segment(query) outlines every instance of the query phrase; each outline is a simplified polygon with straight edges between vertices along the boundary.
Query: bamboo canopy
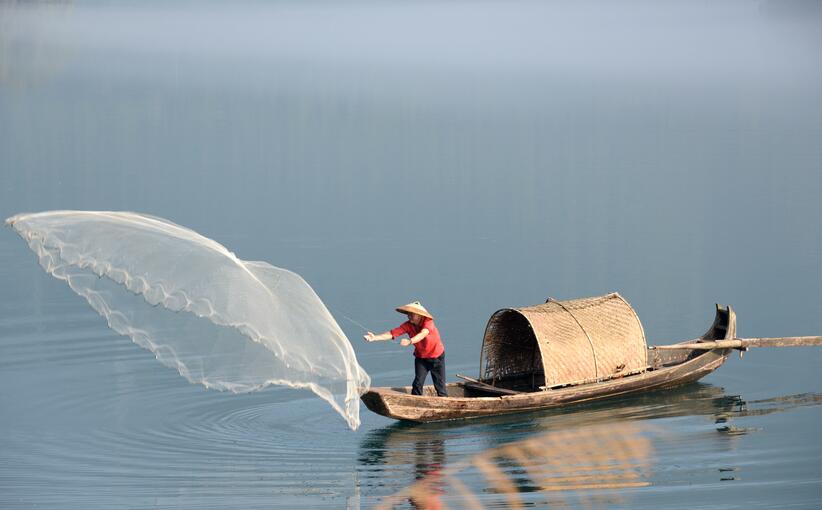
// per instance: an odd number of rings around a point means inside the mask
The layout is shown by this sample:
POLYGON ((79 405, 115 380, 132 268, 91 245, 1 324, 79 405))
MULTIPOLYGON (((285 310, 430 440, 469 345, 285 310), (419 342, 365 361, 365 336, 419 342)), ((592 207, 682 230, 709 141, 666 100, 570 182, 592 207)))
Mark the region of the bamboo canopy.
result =
POLYGON ((508 308, 497 311, 489 320, 483 341, 480 377, 486 382, 501 387, 518 388, 554 387, 590 381, 603 380, 643 371, 648 367, 646 340, 642 326, 635 312, 628 302, 616 292, 602 296, 564 301, 549 299, 546 303, 522 308, 508 308))

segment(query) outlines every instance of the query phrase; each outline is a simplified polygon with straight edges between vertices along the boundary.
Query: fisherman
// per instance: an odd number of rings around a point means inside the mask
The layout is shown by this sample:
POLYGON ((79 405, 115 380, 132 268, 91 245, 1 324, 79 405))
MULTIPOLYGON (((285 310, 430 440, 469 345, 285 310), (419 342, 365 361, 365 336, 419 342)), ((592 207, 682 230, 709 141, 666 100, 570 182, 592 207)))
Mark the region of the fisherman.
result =
POLYGON ((422 395, 423 386, 428 373, 431 372, 434 386, 438 396, 445 397, 447 393, 445 383, 445 350, 432 316, 419 302, 417 301, 396 308, 396 312, 407 314, 408 320, 396 328, 376 335, 369 331, 363 337, 368 342, 392 340, 405 334, 410 338, 404 338, 399 342, 402 347, 414 345, 415 367, 415 376, 412 386, 412 395, 422 395))

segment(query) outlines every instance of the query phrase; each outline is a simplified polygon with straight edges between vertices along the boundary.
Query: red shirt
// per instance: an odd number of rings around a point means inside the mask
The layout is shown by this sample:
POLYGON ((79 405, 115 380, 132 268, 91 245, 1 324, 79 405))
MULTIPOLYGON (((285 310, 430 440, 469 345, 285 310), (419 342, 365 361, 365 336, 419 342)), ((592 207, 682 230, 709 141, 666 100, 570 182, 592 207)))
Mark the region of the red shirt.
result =
POLYGON ((418 358, 429 359, 437 358, 444 353, 444 346, 442 342, 438 331, 432 319, 424 318, 422 323, 418 326, 413 324, 409 321, 405 322, 398 327, 391 330, 392 339, 407 333, 410 338, 416 335, 423 329, 428 329, 429 334, 415 345, 414 356, 418 358))

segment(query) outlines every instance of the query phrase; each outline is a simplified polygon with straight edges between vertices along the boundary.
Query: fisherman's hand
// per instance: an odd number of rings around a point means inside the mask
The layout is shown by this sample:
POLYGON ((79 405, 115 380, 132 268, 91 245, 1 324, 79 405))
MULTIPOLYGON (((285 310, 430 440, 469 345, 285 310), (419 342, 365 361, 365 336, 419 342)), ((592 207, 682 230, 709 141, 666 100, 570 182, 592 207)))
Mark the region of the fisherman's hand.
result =
POLYGON ((402 339, 400 342, 401 346, 405 347, 411 345, 411 340, 406 338, 407 339, 402 339))
POLYGON ((373 342, 375 336, 373 332, 368 331, 366 335, 363 336, 364 340, 368 342, 373 342))

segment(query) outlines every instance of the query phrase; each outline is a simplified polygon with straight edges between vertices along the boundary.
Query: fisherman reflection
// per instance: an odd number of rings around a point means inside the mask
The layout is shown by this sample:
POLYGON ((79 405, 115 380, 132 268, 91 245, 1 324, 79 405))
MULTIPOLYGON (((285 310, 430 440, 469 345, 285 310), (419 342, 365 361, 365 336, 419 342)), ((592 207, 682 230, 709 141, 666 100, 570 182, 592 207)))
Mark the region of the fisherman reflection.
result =
POLYGON ((407 489, 413 487, 412 491, 404 492, 400 499, 390 498, 381 502, 376 508, 393 508, 403 505, 407 502, 417 509, 434 509, 445 508, 440 499, 447 491, 447 476, 442 473, 447 465, 445 438, 441 429, 420 428, 403 423, 398 423, 388 427, 371 431, 364 439, 360 447, 359 463, 366 468, 366 472, 381 479, 386 475, 397 472, 413 473, 413 480, 407 480, 402 486, 407 489))
POLYGON ((415 478, 421 485, 422 490, 412 491, 409 497, 409 501, 414 508, 422 510, 434 510, 444 508, 440 498, 445 493, 446 485, 443 479, 442 472, 446 460, 444 440, 440 439, 433 439, 424 441, 418 441, 414 443, 415 459, 415 478))

